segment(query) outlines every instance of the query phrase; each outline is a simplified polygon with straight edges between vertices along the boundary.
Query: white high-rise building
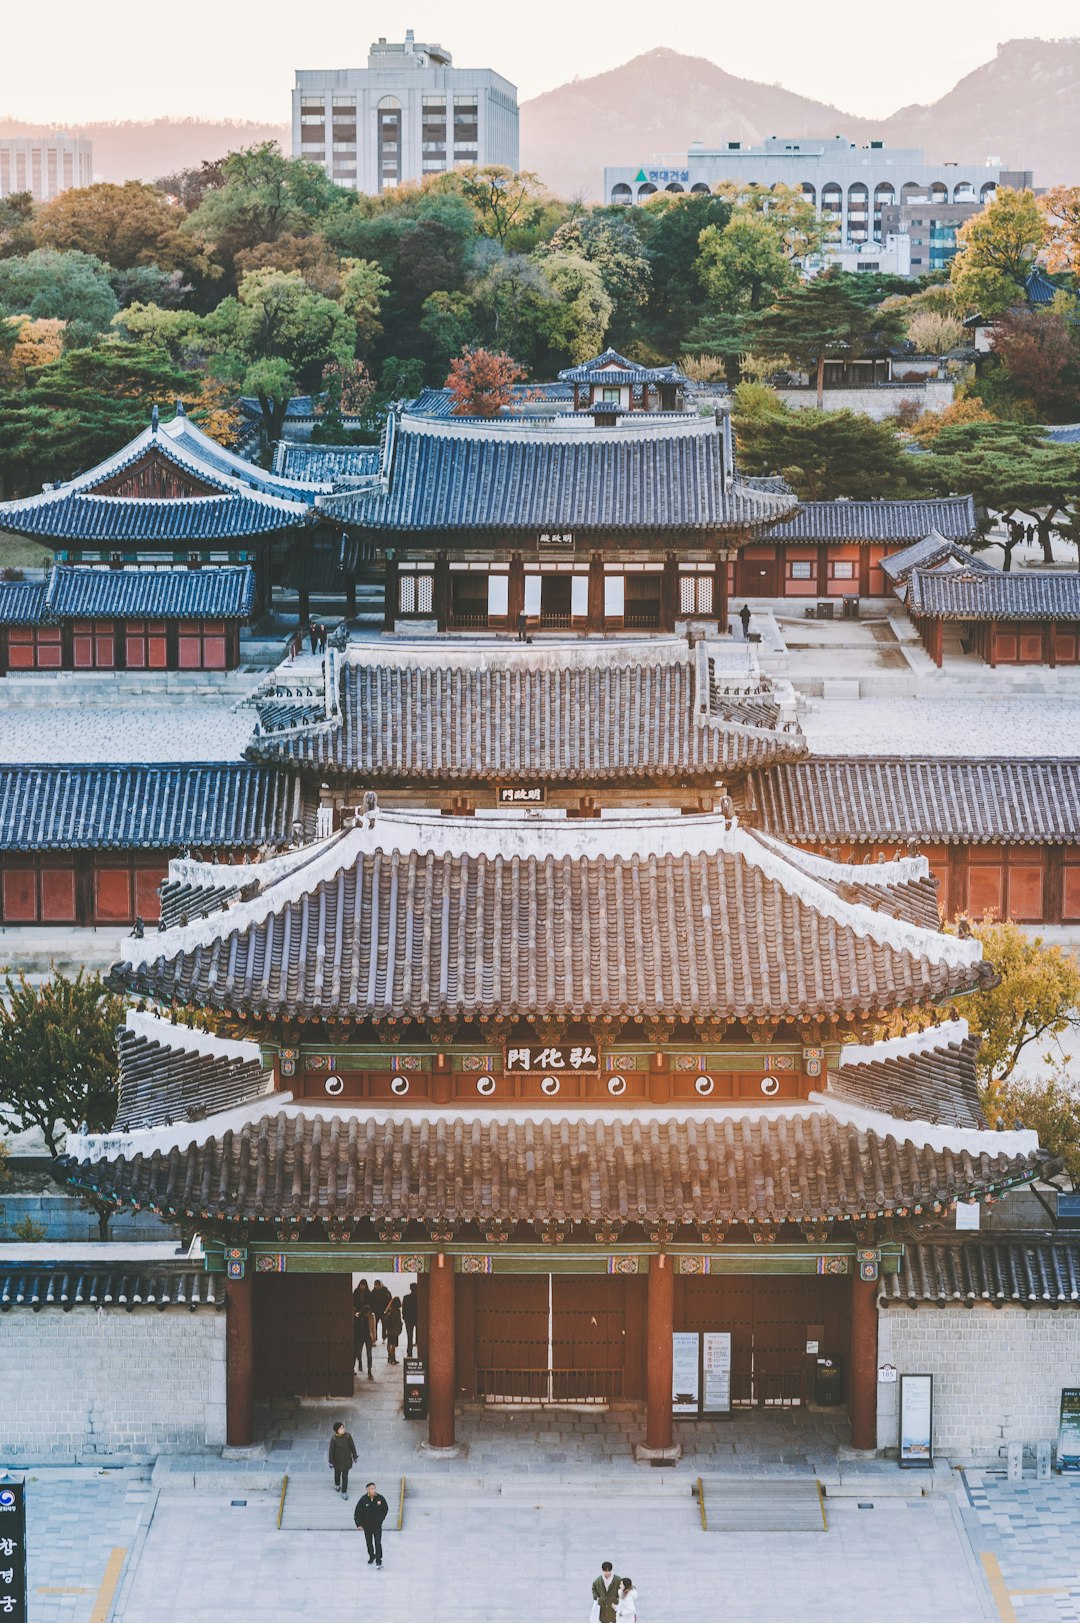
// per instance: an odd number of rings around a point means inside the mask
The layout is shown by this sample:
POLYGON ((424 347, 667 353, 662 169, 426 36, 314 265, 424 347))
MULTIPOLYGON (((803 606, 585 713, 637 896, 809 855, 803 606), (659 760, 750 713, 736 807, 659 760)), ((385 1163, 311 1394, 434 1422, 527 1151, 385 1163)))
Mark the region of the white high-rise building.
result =
POLYGON ((389 43, 383 38, 371 46, 366 69, 298 70, 293 95, 293 156, 319 164, 340 185, 371 194, 465 164, 502 165, 516 170, 519 162, 519 121, 516 87, 490 69, 454 68, 450 53, 438 45, 418 43, 408 29, 404 43, 389 43))
POLYGON ((35 202, 47 202, 66 190, 92 185, 92 143, 88 139, 57 132, 46 135, 0 138, 0 197, 29 191, 35 202))

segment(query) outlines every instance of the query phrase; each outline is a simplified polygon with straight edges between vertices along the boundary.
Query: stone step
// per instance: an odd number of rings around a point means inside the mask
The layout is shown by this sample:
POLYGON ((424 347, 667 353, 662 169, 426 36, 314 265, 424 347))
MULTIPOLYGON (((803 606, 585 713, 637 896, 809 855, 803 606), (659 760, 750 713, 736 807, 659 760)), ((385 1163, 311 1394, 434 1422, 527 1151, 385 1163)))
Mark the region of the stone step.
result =
POLYGON ((734 1481, 709 1474, 700 1480, 699 1515, 703 1509, 704 1531, 712 1532, 827 1532, 827 1519, 822 1488, 816 1479, 790 1479, 776 1478, 734 1481))

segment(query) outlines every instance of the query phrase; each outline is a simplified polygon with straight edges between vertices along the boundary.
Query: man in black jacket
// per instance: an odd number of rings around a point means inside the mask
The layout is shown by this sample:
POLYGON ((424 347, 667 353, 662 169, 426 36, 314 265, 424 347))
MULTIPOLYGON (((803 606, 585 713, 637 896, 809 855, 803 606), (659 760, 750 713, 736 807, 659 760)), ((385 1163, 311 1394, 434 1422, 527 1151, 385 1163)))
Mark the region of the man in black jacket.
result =
POLYGON ((364 1531, 368 1553, 368 1565, 373 1563, 380 1569, 382 1565, 382 1527, 388 1512, 387 1500, 377 1492, 375 1482, 368 1482, 364 1496, 359 1499, 354 1510, 354 1524, 364 1531))
POLYGON ((358 1458, 353 1438, 346 1429, 343 1422, 339 1421, 334 1424, 328 1452, 328 1462, 334 1472, 334 1487, 343 1497, 347 1497, 349 1471, 358 1458))

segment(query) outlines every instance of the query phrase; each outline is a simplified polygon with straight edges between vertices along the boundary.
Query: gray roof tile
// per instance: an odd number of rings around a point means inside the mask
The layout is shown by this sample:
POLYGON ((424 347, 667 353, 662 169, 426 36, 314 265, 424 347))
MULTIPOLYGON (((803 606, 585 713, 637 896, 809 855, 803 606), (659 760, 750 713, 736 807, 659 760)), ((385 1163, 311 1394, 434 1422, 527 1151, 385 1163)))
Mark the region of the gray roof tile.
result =
POLYGON ((915 568, 908 580, 908 606, 911 614, 923 617, 974 621, 995 620, 1080 620, 1080 575, 1071 571, 1062 573, 1026 571, 1014 572, 963 570, 942 572, 915 568))

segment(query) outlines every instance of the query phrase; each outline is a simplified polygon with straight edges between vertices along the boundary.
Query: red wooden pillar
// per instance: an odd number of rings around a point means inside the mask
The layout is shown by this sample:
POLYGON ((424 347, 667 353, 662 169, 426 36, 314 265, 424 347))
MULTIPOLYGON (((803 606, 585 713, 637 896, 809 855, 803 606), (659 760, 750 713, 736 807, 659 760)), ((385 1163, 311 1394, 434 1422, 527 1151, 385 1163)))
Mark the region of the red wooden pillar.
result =
POLYGON ((679 608, 679 579, 677 555, 673 552, 668 552, 665 557, 661 578, 660 599, 660 631, 673 632, 679 608))
POLYGON ((455 1314, 453 1258, 440 1254, 433 1258, 428 1280, 429 1445, 434 1448, 449 1448, 455 1444, 455 1314))
POLYGON ((417 1355, 426 1362, 428 1358, 429 1339, 428 1274, 422 1273, 417 1276, 417 1355))
POLYGON ((876 1427, 878 1316, 877 1303, 878 1281, 864 1281, 856 1273, 852 1281, 851 1318, 849 1360, 848 1399, 852 1446, 859 1449, 877 1449, 877 1431, 876 1427))
POLYGON ((1052 669, 1056 668, 1056 623, 1052 620, 1044 624, 1043 637, 1043 646, 1044 662, 1052 669))
POLYGON ((227 1444, 232 1447, 248 1447, 253 1442, 253 1387, 254 1365, 253 1330, 253 1276, 246 1271, 241 1279, 226 1279, 226 1362, 227 1444))
POLYGON ((728 576, 729 564, 725 554, 726 549, 721 552, 715 565, 714 576, 714 608, 719 635, 727 634, 728 624, 728 576))
POLYGON ((671 1448, 673 1440, 672 1398, 674 1297, 671 1258, 662 1253, 651 1257, 648 1282, 646 1340, 647 1392, 646 1445, 648 1449, 663 1450, 671 1448))
POLYGON ((997 662, 997 621, 990 621, 988 628, 988 646, 989 650, 988 661, 991 668, 996 668, 997 662))
MULTIPOLYGON (((383 631, 393 632, 397 614, 399 590, 398 585, 398 566, 396 558, 387 553, 384 565, 384 600, 383 631)), ((436 574, 436 607, 438 603, 438 578, 436 574)))
POLYGON ((515 552, 511 555, 508 576, 508 599, 507 616, 509 625, 512 630, 517 630, 519 614, 523 611, 525 600, 525 574, 523 558, 521 552, 515 552))
POLYGON ((596 552, 590 556, 588 586, 588 630, 593 631, 602 631, 604 627, 605 611, 603 554, 596 552))

